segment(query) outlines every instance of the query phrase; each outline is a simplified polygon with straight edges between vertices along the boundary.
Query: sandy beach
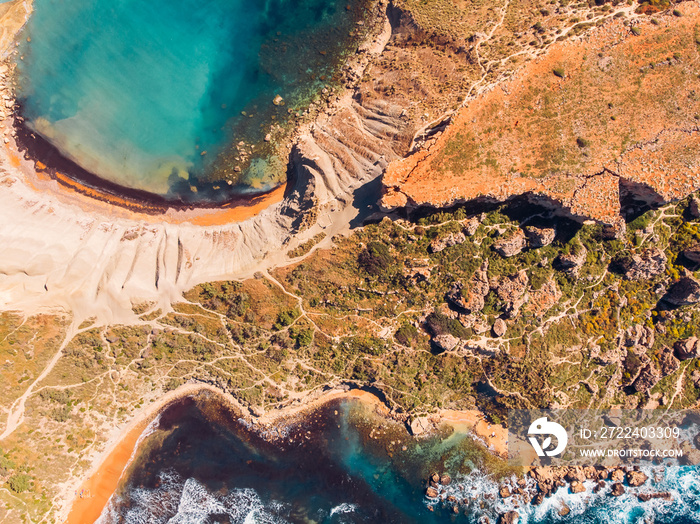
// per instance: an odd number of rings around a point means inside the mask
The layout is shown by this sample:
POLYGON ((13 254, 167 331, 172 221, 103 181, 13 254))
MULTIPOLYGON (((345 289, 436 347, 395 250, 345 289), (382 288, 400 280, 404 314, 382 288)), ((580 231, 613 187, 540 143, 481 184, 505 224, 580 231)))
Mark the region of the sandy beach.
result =
MULTIPOLYGON (((242 413, 247 412, 234 398, 209 385, 201 384, 186 384, 168 393, 145 408, 108 444, 106 449, 98 458, 82 483, 74 491, 74 497, 67 513, 58 519, 67 524, 83 524, 96 521, 117 489, 131 459, 135 454, 140 437, 152 421, 170 404, 176 400, 203 392, 210 392, 222 399, 235 411, 242 413)), ((360 401, 372 407, 380 414, 388 417, 389 409, 378 397, 368 391, 339 389, 319 394, 313 394, 299 403, 283 409, 270 411, 253 419, 258 426, 270 426, 298 421, 329 402, 342 399, 352 399, 360 401)), ((482 414, 478 411, 441 410, 433 418, 437 426, 445 424, 458 431, 472 434, 498 453, 505 451, 507 431, 501 426, 488 426, 482 414)))

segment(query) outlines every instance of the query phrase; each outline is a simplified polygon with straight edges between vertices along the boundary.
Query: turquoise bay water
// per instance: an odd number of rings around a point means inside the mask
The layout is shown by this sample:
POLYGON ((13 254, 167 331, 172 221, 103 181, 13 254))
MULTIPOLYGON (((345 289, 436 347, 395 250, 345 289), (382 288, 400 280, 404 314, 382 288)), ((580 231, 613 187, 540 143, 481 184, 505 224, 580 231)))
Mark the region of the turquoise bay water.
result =
POLYGON ((517 510, 521 524, 573 523, 578 524, 700 524, 700 475, 695 467, 670 467, 647 472, 654 481, 653 491, 670 491, 674 501, 652 500, 641 503, 633 492, 614 498, 604 491, 594 495, 591 481, 587 481, 587 493, 573 494, 564 486, 539 506, 518 507, 512 500, 498 497, 499 483, 487 474, 483 451, 463 433, 448 433, 417 441, 409 438, 404 426, 376 415, 371 408, 354 401, 333 402, 316 411, 303 422, 277 428, 253 428, 215 401, 187 399, 166 409, 143 442, 125 484, 103 514, 99 523, 312 523, 437 524, 447 522, 476 524, 485 522, 484 517, 494 524, 505 511, 517 510), (451 473, 453 480, 444 493, 460 502, 457 515, 452 501, 425 498, 425 479, 434 471, 451 473), (565 504, 571 511, 566 517, 558 514, 565 504), (275 438, 273 444, 261 438, 262 434, 275 438))
POLYGON ((19 63, 19 96, 29 127, 57 147, 62 154, 93 174, 121 185, 165 195, 186 179, 190 186, 207 177, 214 166, 243 192, 268 189, 284 179, 284 162, 266 162, 264 155, 253 163, 254 169, 235 175, 235 153, 226 155, 232 141, 258 142, 273 123, 287 118, 287 108, 324 84, 320 77, 331 76, 360 12, 360 0, 261 0, 250 2, 243 0, 35 0, 35 10, 23 35, 19 63), (286 99, 285 107, 271 104, 277 94, 286 99))

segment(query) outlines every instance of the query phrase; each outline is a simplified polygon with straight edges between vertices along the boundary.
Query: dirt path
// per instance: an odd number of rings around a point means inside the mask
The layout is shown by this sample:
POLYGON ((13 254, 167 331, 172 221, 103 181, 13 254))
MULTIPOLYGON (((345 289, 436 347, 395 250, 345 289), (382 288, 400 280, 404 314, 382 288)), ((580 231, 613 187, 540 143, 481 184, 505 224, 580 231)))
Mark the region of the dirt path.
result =
POLYGON ((62 356, 65 348, 79 332, 85 330, 79 330, 75 320, 67 328, 65 337, 59 349, 41 373, 20 397, 15 400, 11 406, 8 414, 4 432, 0 436, 0 441, 4 440, 14 432, 24 420, 25 404, 27 400, 33 392, 35 387, 48 376, 62 356))

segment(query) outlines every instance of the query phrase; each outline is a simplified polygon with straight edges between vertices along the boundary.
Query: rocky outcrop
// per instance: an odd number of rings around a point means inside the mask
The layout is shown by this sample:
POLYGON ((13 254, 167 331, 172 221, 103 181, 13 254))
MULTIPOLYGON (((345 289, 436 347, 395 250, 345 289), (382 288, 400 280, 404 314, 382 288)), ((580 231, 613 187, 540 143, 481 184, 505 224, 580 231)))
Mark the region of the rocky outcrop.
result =
POLYGON ((663 346, 660 351, 658 356, 658 360, 662 376, 663 377, 667 376, 673 373, 679 369, 680 363, 678 359, 674 355, 672 349, 666 346, 663 346))
POLYGON ((696 264, 700 264, 700 243, 696 243, 682 251, 682 255, 688 260, 696 264))
POLYGON ((631 487, 637 487, 642 485, 648 480, 648 476, 642 471, 633 470, 628 472, 626 476, 627 482, 631 487))
POLYGON ((684 61, 666 62, 667 55, 677 52, 683 56, 695 52, 694 36, 697 7, 692 7, 692 14, 669 20, 661 28, 645 22, 639 35, 632 36, 624 19, 612 20, 592 30, 580 40, 552 44, 537 62, 527 64, 492 89, 486 89, 459 109, 453 116, 451 124, 431 146, 403 159, 391 163, 384 176, 387 204, 442 207, 478 199, 505 201, 518 195, 529 194, 562 205, 572 216, 590 218, 607 224, 620 225, 624 202, 634 198, 655 204, 682 199, 700 188, 698 155, 700 135, 693 117, 700 110, 700 102, 681 94, 695 89, 695 78, 681 73, 687 66, 684 61), (652 79, 647 76, 647 68, 627 61, 626 57, 649 53, 656 48, 653 61, 664 61, 665 73, 652 79), (555 115, 550 113, 548 104, 532 104, 532 89, 541 93, 548 90, 552 105, 560 108, 555 115), (566 80, 560 83, 550 72, 561 65, 562 55, 575 66, 566 71, 566 80), (644 92, 635 97, 624 96, 620 86, 631 86, 646 81, 644 92), (614 65, 614 74, 600 75, 600 53, 606 62, 614 65), (613 109, 626 116, 625 122, 613 115, 602 117, 613 109), (674 89, 669 89, 670 75, 677 79, 674 89), (575 112, 580 116, 575 119, 568 117, 575 112))
POLYGON ((520 253, 527 245, 525 234, 520 228, 515 231, 508 233, 497 239, 493 246, 493 248, 497 253, 506 258, 514 256, 520 253))
POLYGON ((650 348, 653 346, 655 338, 654 331, 652 328, 639 324, 635 324, 624 332, 623 339, 623 344, 628 347, 642 346, 646 348, 650 348))
POLYGON ((610 474, 610 480, 617 483, 622 482, 624 481, 625 477, 625 471, 621 469, 614 469, 610 474))
POLYGON ((680 307, 695 304, 700 302, 700 282, 691 277, 683 277, 671 286, 668 291, 663 297, 663 300, 674 306, 680 307))
POLYGON ((473 236, 476 232, 484 217, 484 214, 479 216, 475 216, 469 218, 464 221, 464 233, 469 236, 473 236))
POLYGON ((700 218, 700 200, 697 195, 691 196, 688 208, 688 212, 692 218, 700 218))
POLYGON ((466 241, 466 237, 464 233, 458 232, 460 233, 450 233, 446 235, 439 237, 430 242, 429 251, 432 253, 437 253, 442 251, 447 248, 460 244, 466 241))
POLYGON ((525 227, 525 231, 531 248, 536 249, 550 245, 554 240, 556 236, 556 230, 553 228, 540 228, 532 226, 525 227))
POLYGON ((461 283, 455 283, 446 295, 447 302, 456 309, 464 312, 468 314, 478 312, 482 310, 484 306, 484 300, 490 289, 487 272, 488 268, 488 260, 486 260, 474 274, 466 286, 461 283))
POLYGON ((647 391, 653 387, 661 378, 659 370, 651 363, 648 363, 642 370, 632 385, 635 391, 638 392, 647 391))
POLYGON ((412 435, 416 436, 421 435, 432 430, 434 426, 428 417, 415 417, 411 422, 409 426, 412 435))
POLYGON ((664 273, 666 268, 667 258, 663 251, 656 248, 650 248, 629 256, 619 262, 624 278, 635 281, 647 280, 664 273))
POLYGON ((526 292, 528 288, 529 280, 525 269, 515 274, 507 277, 502 276, 493 279, 491 283, 491 287, 500 299, 506 303, 505 312, 507 318, 514 318, 518 313, 521 307, 527 299, 526 292))
POLYGON ((695 337, 690 337, 690 338, 679 340, 674 344, 674 352, 676 357, 681 361, 700 357, 700 341, 695 337))
POLYGON ((562 293, 554 279, 552 277, 538 289, 529 293, 530 299, 525 307, 525 311, 533 312, 537 317, 541 317, 548 311, 557 304, 562 295, 562 293))
POLYGON ((459 345, 460 339, 448 333, 439 335, 433 338, 432 341, 435 345, 441 352, 446 351, 452 351, 459 345))
POLYGON ((673 500, 672 494, 668 492, 659 492, 655 493, 641 493, 636 496, 640 502, 647 502, 653 499, 660 499, 669 501, 673 500))
POLYGON ((613 484, 610 494, 615 497, 619 497, 625 493, 625 490, 622 484, 618 482, 617 482, 613 484))
POLYGON ((585 492, 586 490, 585 486, 582 482, 575 480, 570 483, 570 490, 573 494, 585 492))
POLYGON ((504 320, 499 318, 494 321, 492 331, 493 329, 493 334, 497 337, 501 337, 505 335, 507 330, 507 326, 504 320))
POLYGON ((519 514, 515 511, 511 511, 503 514, 499 517, 498 524, 517 524, 519 521, 519 514))
POLYGON ((587 251, 583 246, 578 246, 574 253, 560 254, 555 261, 554 265, 556 269, 563 271, 568 275, 573 277, 577 277, 580 270, 586 261, 587 251))

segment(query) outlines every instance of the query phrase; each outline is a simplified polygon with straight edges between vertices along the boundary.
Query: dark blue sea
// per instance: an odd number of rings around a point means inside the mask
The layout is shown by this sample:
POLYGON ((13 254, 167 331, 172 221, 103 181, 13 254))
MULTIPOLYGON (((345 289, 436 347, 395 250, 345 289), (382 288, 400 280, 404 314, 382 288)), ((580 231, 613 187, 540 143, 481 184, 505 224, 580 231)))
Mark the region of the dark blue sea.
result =
POLYGON ((411 439, 402 424, 387 420, 359 401, 338 401, 326 405, 301 421, 265 428, 248 425, 215 399, 203 400, 184 399, 165 410, 150 427, 126 481, 103 515, 100 522, 151 523, 458 523, 497 522, 499 515, 509 510, 519 511, 521 523, 700 523, 700 478, 695 467, 668 468, 656 472, 653 490, 671 492, 674 502, 659 500, 640 502, 632 492, 616 498, 604 493, 594 495, 590 485, 586 493, 573 495, 564 487, 538 507, 518 507, 498 497, 498 486, 483 457, 484 449, 465 434, 447 432, 425 440, 411 439), (426 480, 432 472, 449 473, 453 480, 444 493, 457 501, 457 513, 451 501, 432 501, 425 496, 426 480), (558 514, 565 504, 571 510, 565 517, 558 514))

